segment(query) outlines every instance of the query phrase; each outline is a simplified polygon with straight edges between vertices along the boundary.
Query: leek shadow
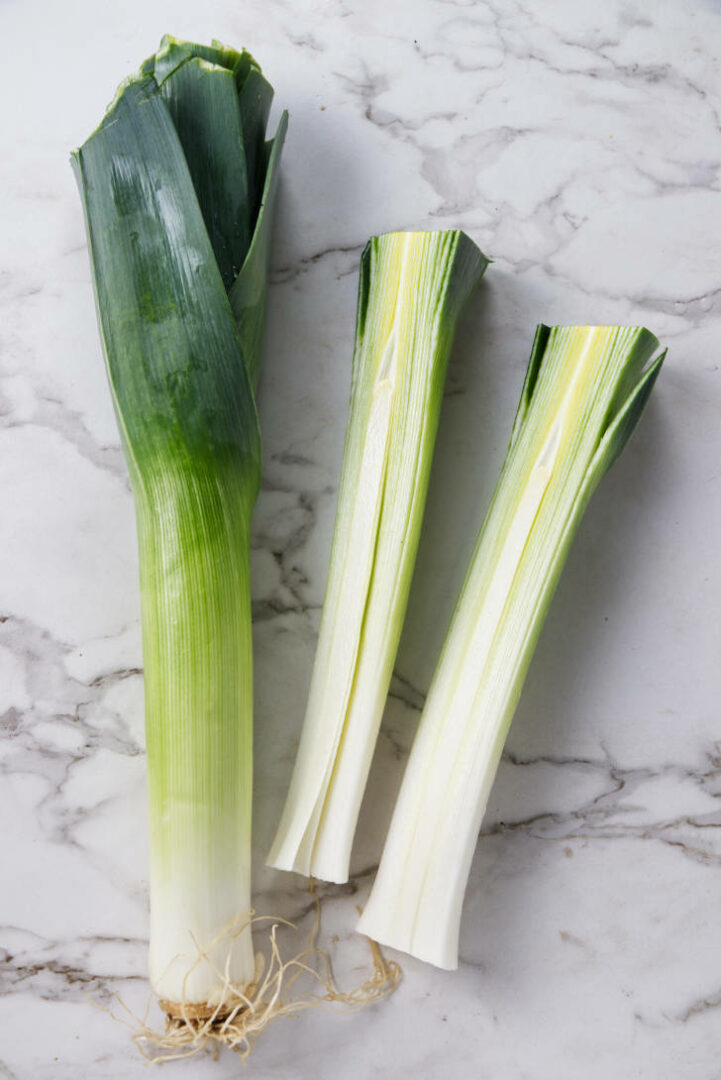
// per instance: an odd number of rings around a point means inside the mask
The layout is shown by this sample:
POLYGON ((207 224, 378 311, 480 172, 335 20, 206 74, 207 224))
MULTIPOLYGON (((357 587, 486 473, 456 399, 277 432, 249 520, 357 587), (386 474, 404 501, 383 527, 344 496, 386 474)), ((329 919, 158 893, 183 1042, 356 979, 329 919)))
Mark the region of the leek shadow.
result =
POLYGON ((509 443, 512 423, 521 389, 531 338, 506 324, 506 282, 497 280, 499 272, 492 266, 460 320, 450 360, 436 443, 418 555, 396 666, 397 674, 423 694, 427 691, 460 588, 509 443))

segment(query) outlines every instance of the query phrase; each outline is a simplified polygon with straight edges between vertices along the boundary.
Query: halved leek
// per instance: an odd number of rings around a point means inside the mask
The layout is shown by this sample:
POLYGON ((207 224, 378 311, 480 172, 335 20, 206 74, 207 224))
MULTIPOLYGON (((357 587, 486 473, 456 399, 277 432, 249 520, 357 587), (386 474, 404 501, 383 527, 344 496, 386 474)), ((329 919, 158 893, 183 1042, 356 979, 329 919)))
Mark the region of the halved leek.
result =
POLYGON ((312 682, 301 740, 285 808, 269 858, 270 865, 337 882, 347 881, 352 841, 399 642, 416 554, 448 359, 458 317, 488 262, 466 234, 455 232, 396 232, 372 238, 362 256, 350 411, 330 566, 312 682))
POLYGON ((255 964, 250 931, 250 837, 252 774, 252 670, 249 576, 249 527, 260 479, 260 439, 254 395, 264 322, 269 239, 286 115, 272 143, 264 142, 272 91, 252 57, 214 43, 209 48, 164 37, 159 50, 121 88, 100 125, 74 157, 84 203, 102 339, 135 502, 139 538, 151 846, 151 983, 171 1015, 183 1010, 197 1017, 231 1002, 235 990, 254 982, 255 964))
POLYGON ((358 927, 362 934, 444 968, 456 968, 462 901, 479 830, 502 749, 541 627, 574 535, 593 489, 624 447, 640 415, 660 369, 664 354, 645 367, 659 344, 645 328, 577 326, 538 328, 506 461, 475 550, 431 686, 399 794, 375 883, 358 927))

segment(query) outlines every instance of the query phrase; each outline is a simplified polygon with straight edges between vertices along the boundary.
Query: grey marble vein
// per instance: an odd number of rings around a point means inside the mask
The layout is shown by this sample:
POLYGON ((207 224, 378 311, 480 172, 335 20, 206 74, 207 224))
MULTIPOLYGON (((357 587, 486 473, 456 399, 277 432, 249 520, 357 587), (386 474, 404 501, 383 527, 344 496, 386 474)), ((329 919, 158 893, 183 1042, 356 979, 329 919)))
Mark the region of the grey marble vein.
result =
MULTIPOLYGON (((0 1025, 0 1076, 22 1080, 128 1080, 146 1070, 121 1020, 154 1013, 146 980, 147 868, 141 641, 132 503, 99 347, 80 205, 66 156, 93 128, 115 87, 166 31, 217 37, 257 54, 291 116, 276 229, 260 405, 265 461, 251 552, 255 656, 254 902, 258 911, 296 922, 282 930, 284 948, 294 950, 311 931, 317 905, 303 880, 264 867, 297 747, 323 598, 348 404, 359 256, 368 236, 393 228, 464 228, 494 260, 458 335, 448 377, 425 524, 405 631, 356 837, 351 880, 343 886, 318 883, 322 936, 340 983, 351 988, 369 974, 368 945, 353 930, 376 869, 396 793, 462 573, 502 460, 536 322, 645 323, 672 349, 654 400, 623 457, 594 497, 552 607, 507 744, 475 854, 462 925, 460 969, 447 974, 405 957, 403 986, 384 1006, 348 1016, 313 1011, 281 1024, 256 1049, 251 1067, 258 1080, 325 1080, 374 1076, 498 1080, 715 1080, 721 1047, 718 947, 721 869, 721 744, 719 708, 721 495, 718 344, 721 331, 721 109, 716 51, 721 12, 710 0, 675 6, 616 0, 603 5, 533 0, 263 1, 243 5, 175 3, 171 19, 155 0, 87 11, 43 1, 1 10, 4 97, 0 297, 0 1025)), ((196 1080, 237 1078, 238 1061, 222 1056, 173 1066, 196 1080)))

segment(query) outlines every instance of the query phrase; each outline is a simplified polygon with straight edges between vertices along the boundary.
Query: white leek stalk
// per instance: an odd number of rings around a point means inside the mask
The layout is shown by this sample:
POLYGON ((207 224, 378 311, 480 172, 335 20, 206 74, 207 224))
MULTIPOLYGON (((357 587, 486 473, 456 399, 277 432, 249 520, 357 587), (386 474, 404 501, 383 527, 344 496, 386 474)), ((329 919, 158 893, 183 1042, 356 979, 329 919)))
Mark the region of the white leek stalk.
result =
POLYGON ((285 116, 273 144, 263 141, 272 90, 251 57, 216 44, 206 47, 165 38, 159 51, 121 89, 101 125, 74 157, 85 207, 100 324, 109 378, 130 474, 139 533, 151 854, 150 981, 169 1014, 203 1018, 233 1001, 254 982, 255 964, 250 929, 250 839, 252 776, 252 671, 249 574, 249 527, 260 478, 260 440, 254 395, 263 329, 270 230, 285 116))
POLYGON ((362 257, 350 411, 331 558, 316 657, 303 731, 287 800, 269 859, 270 865, 337 882, 347 881, 354 832, 396 656, 417 549, 448 358, 458 317, 486 266, 486 258, 464 233, 454 232, 395 232, 371 239, 362 257))
POLYGON ((659 343, 646 329, 580 326, 538 329, 504 468, 488 511, 433 679, 396 804, 376 880, 358 928, 373 939, 445 968, 456 968, 461 909, 474 849, 502 749, 541 627, 576 530, 593 489, 624 446, 646 402, 664 356, 645 367, 659 343))

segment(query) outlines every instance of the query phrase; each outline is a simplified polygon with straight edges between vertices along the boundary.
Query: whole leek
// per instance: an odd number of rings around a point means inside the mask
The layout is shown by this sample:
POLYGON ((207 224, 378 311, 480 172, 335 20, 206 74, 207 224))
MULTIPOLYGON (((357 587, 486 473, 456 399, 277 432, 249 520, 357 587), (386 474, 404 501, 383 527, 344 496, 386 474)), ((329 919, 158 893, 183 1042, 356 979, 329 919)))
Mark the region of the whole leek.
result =
POLYGON ((647 330, 638 328, 575 326, 540 327, 536 336, 506 461, 468 572, 430 689, 396 804, 377 877, 358 929, 376 940, 448 969, 456 966, 462 902, 477 837, 502 749, 541 627, 576 530, 594 487, 622 450, 637 421, 654 384, 664 355, 645 367, 659 343, 647 330))
POLYGON ((252 670, 249 576, 249 527, 260 478, 260 437, 254 396, 263 331, 271 222, 286 115, 272 143, 264 142, 272 91, 252 57, 214 43, 209 48, 164 37, 160 50, 123 84, 97 130, 73 156, 84 203, 100 326, 110 384, 130 475, 138 525, 145 683, 151 861, 150 981, 169 1013, 196 1015, 232 1004, 233 992, 254 982, 255 966, 250 930, 250 841, 252 770, 252 670))
POLYGON ((301 740, 285 808, 268 861, 274 866, 337 882, 347 881, 352 841, 398 647, 417 550, 448 359, 458 317, 488 263, 484 255, 463 232, 396 232, 372 238, 362 256, 350 409, 331 558, 314 669, 301 740))

